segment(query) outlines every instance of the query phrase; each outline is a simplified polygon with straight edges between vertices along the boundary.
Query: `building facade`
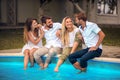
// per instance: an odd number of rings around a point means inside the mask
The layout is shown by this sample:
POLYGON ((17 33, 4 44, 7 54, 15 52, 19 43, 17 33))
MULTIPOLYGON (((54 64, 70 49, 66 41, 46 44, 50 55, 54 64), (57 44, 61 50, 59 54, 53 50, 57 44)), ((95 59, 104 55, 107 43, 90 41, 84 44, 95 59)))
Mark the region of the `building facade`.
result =
POLYGON ((78 9, 82 9, 87 15, 89 21, 95 22, 99 24, 115 24, 119 25, 120 23, 120 0, 0 0, 0 26, 16 26, 23 25, 26 19, 26 18, 31 17, 37 18, 39 20, 42 15, 48 15, 52 17, 54 22, 57 22, 55 21, 61 22, 62 20, 65 16, 69 16, 73 17, 74 13, 81 11, 78 9))

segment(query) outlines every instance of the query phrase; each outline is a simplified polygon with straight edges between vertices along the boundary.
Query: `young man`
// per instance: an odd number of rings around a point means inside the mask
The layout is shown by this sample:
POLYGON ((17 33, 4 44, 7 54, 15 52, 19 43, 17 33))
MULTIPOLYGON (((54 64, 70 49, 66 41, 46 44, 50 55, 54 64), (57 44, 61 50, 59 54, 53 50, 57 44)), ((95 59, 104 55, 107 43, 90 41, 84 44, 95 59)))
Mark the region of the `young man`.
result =
POLYGON ((59 29, 61 29, 61 24, 59 23, 53 23, 52 18, 47 16, 43 16, 41 19, 44 24, 44 27, 43 25, 42 29, 44 32, 44 36, 46 40, 46 42, 45 46, 40 48, 34 53, 34 57, 36 61, 41 67, 43 70, 43 68, 47 68, 50 61, 52 57, 56 54, 62 53, 61 52, 62 50, 61 49, 62 45, 61 47, 61 42, 59 38, 58 38, 56 34, 59 29), (45 63, 44 65, 42 58, 41 60, 41 56, 45 55, 46 54, 48 53, 48 55, 45 61, 45 63))
POLYGON ((96 57, 97 57, 101 56, 102 50, 102 46, 101 44, 105 36, 105 35, 101 29, 97 26, 97 24, 90 22, 87 21, 87 18, 84 13, 78 13, 75 17, 75 21, 79 26, 80 31, 82 35, 84 42, 87 48, 81 50, 76 52, 69 55, 69 60, 73 65, 74 67, 80 70, 80 72, 86 71, 87 65, 87 61, 96 57), (80 58, 80 60, 78 63, 77 59, 80 58))

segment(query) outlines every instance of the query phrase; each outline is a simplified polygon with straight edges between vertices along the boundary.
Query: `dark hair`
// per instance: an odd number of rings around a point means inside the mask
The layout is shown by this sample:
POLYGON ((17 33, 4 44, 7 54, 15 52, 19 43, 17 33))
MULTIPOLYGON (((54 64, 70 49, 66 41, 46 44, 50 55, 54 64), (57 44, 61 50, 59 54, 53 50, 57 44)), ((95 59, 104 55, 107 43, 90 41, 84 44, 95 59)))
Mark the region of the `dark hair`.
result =
POLYGON ((37 19, 33 18, 27 18, 25 23, 24 30, 24 42, 28 42, 28 32, 31 31, 32 28, 31 27, 33 20, 37 21, 37 19))
POLYGON ((47 16, 42 16, 41 19, 42 24, 47 22, 45 21, 48 19, 53 19, 51 17, 47 16))
POLYGON ((26 23, 25 21, 25 25, 27 29, 27 31, 30 31, 31 30, 31 26, 33 21, 34 20, 38 22, 37 19, 33 18, 27 18, 26 23))
POLYGON ((77 16, 78 20, 82 19, 84 21, 88 20, 87 19, 86 15, 84 15, 86 14, 81 12, 76 14, 75 15, 76 18, 77 16))

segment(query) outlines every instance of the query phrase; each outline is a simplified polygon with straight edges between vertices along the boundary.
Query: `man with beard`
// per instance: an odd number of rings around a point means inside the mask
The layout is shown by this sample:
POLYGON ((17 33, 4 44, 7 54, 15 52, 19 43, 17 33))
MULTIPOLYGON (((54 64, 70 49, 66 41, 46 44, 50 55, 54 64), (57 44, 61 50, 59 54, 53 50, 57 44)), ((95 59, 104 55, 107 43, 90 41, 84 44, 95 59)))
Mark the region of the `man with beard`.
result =
POLYGON ((59 23, 53 23, 52 18, 47 16, 43 16, 41 19, 41 22, 45 24, 44 25, 42 28, 43 32, 44 30, 44 35, 46 42, 45 46, 38 49, 34 54, 35 61, 38 63, 42 70, 43 69, 44 69, 48 67, 49 63, 50 62, 52 57, 57 54, 61 53, 62 49, 61 51, 62 48, 60 47, 62 47, 61 42, 58 36, 57 35, 57 30, 58 32, 60 28, 61 30, 61 24, 59 23), (46 57, 45 64, 43 61, 41 57, 44 55, 47 54, 49 55, 46 57))
POLYGON ((73 65, 76 69, 80 70, 80 72, 85 72, 87 67, 87 61, 96 57, 99 57, 101 55, 102 51, 102 44, 101 44, 105 36, 105 35, 101 29, 97 26, 98 25, 92 22, 88 22, 87 19, 86 15, 83 13, 78 13, 75 17, 75 21, 79 26, 80 31, 82 35, 84 42, 87 48, 81 50, 70 54, 69 56, 69 60, 73 65), (76 59, 80 58, 79 61, 76 59))

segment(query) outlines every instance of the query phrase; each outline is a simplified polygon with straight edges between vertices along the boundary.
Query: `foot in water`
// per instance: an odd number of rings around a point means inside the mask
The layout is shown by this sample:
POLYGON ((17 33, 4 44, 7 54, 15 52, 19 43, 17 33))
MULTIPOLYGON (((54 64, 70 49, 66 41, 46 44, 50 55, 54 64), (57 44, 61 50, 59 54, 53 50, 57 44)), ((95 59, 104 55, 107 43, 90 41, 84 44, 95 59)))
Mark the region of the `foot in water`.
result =
POLYGON ((25 70, 28 68, 24 67, 24 71, 25 70))
POLYGON ((34 67, 34 65, 30 65, 30 68, 34 67))
POLYGON ((56 68, 55 66, 54 72, 58 72, 59 71, 57 66, 56 68))
POLYGON ((42 63, 39 64, 41 70, 45 69, 44 68, 44 64, 42 63))
POLYGON ((44 69, 48 67, 48 63, 45 63, 44 68, 44 69))
POLYGON ((40 70, 44 70, 45 68, 44 67, 40 67, 40 70))
POLYGON ((86 68, 84 68, 78 72, 76 73, 79 74, 87 71, 86 68))

